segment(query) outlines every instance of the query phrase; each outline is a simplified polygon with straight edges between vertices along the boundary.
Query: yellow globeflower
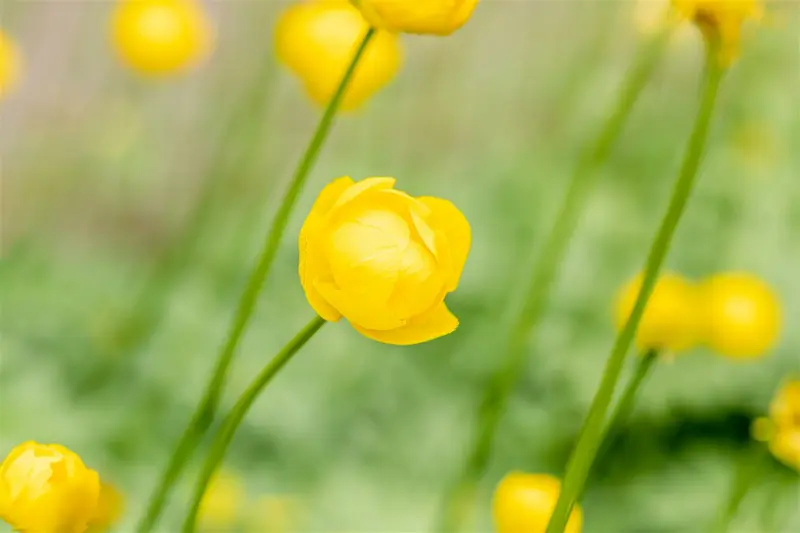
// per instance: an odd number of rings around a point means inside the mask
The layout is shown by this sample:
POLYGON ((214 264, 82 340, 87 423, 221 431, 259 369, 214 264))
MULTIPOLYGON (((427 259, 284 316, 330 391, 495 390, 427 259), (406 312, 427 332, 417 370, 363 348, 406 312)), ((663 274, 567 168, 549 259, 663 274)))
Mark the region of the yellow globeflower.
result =
MULTIPOLYGON (((698 341, 701 318, 698 306, 697 290, 695 286, 679 276, 667 273, 659 277, 648 301, 643 315, 636 333, 637 346, 642 350, 653 349, 660 349, 672 351, 680 351, 692 348, 698 341)), ((617 299, 615 313, 617 329, 623 328, 633 308, 640 291, 642 279, 640 274, 622 289, 617 299)))
POLYGON ((704 281, 700 287, 705 315, 705 340, 712 349, 728 357, 745 359, 763 356, 777 342, 781 327, 781 312, 779 300, 770 287, 754 276, 742 273, 723 273, 711 277, 704 281))
MULTIPOLYGON (((496 488, 492 504, 493 516, 497 533, 544 533, 549 522, 561 490, 561 483, 557 478, 544 474, 530 474, 519 472, 511 472, 504 477, 496 488)), ((581 533, 583 520, 582 513, 579 505, 575 505, 566 526, 565 533, 581 533)))
POLYGON ((707 40, 719 47, 719 60, 722 65, 727 66, 739 56, 742 27, 747 20, 760 20, 764 14, 763 0, 672 0, 679 15, 694 22, 701 31, 707 40))
POLYGON ((754 425, 753 431, 755 439, 767 442, 771 452, 779 461, 800 472, 800 379, 793 379, 785 383, 777 393, 770 406, 769 418, 758 419, 754 425))
MULTIPOLYGON (((369 26, 359 12, 347 0, 317 0, 293 5, 284 12, 278 21, 275 34, 277 58, 300 79, 310 97, 320 105, 327 105, 333 96, 369 26)), ((388 32, 380 31, 375 35, 362 56, 340 104, 340 110, 351 110, 356 108, 391 81, 399 71, 402 61, 402 51, 399 37, 388 32)))
POLYGON ((97 507, 89 523, 89 533, 102 533, 108 530, 117 523, 124 511, 124 496, 114 486, 102 481, 101 485, 99 498, 97 507))
POLYGON ((19 56, 15 46, 7 36, 0 30, 0 98, 11 90, 18 80, 20 67, 19 62, 19 56))
POLYGON ((361 10, 367 20, 376 27, 384 28, 394 32, 401 32, 419 34, 449 35, 465 24, 471 16, 479 0, 353 0, 354 4, 361 10))
POLYGON ((299 270, 302 285, 310 304, 321 317, 332 322, 345 317, 354 328, 367 337, 389 344, 406 345, 424 342, 450 333, 456 329, 458 321, 445 306, 444 297, 457 287, 471 244, 471 228, 460 211, 449 201, 430 197, 415 198, 394 189, 395 178, 374 177, 355 183, 348 177, 341 177, 323 189, 301 229, 299 242, 300 254, 299 270))
POLYGON ((160 76, 181 72, 197 63, 206 56, 210 49, 213 31, 200 5, 191 0, 119 0, 112 18, 112 41, 121 60, 135 70, 145 75, 160 76))
POLYGON ((97 504, 100 490, 100 482, 96 472, 86 467, 77 455, 60 445, 44 445, 33 442, 26 442, 13 449, 0 466, 0 517, 17 530, 26 533, 84 533, 97 504))
POLYGON ((214 476, 203 498, 198 515, 198 522, 202 529, 210 531, 227 531, 232 530, 236 527, 245 498, 245 491, 238 477, 229 472, 222 471, 214 476))

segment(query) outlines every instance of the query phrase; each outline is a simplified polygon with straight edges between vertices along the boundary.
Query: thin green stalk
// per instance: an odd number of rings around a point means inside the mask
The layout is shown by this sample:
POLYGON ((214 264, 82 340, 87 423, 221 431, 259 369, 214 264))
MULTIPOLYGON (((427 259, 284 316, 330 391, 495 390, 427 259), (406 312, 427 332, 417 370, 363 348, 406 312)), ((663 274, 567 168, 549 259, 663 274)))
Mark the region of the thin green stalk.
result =
POLYGON ((365 34, 341 80, 337 89, 325 110, 306 150, 301 159, 274 219, 257 262, 239 302, 237 311, 202 398, 174 451, 160 481, 151 498, 147 509, 137 529, 137 533, 147 533, 153 528, 166 502, 167 497, 181 471, 187 462, 199 439, 207 430, 214 418, 218 403, 228 370, 240 341, 252 316, 259 295, 269 273, 291 213, 308 175, 330 130, 335 115, 356 68, 375 32, 372 28, 365 34))
POLYGON ((642 354, 637 361, 636 367, 606 426, 601 448, 597 456, 599 458, 605 455, 605 454, 613 442, 617 432, 627 421, 634 409, 638 393, 642 385, 657 361, 659 356, 659 350, 651 349, 642 354))
POLYGON ((761 447, 751 446, 746 457, 740 459, 736 469, 735 476, 726 499, 715 521, 708 533, 726 533, 738 512, 743 501, 756 482, 767 455, 761 447))
POLYGON ((563 487, 546 533, 563 533, 573 506, 582 493, 586 478, 602 441, 605 421, 625 359, 667 253, 693 188, 704 151, 720 84, 725 70, 718 65, 715 47, 710 46, 705 69, 702 99, 680 172, 674 186, 669 205, 650 249, 644 269, 642 287, 628 321, 618 335, 606 365, 602 379, 567 467, 563 487))
POLYGON ((242 421, 257 398, 274 377, 291 359, 317 332, 327 322, 318 316, 313 319, 265 366, 261 372, 251 383, 228 414, 214 440, 207 456, 196 484, 189 510, 185 518, 182 529, 184 533, 193 533, 196 527, 197 516, 208 485, 212 478, 215 471, 224 458, 226 451, 242 421))
POLYGON ((597 170, 606 160, 625 125, 635 104, 662 57, 668 37, 667 32, 642 49, 633 68, 627 77, 611 114, 591 146, 578 162, 552 228, 545 242, 541 253, 532 270, 523 307, 512 330, 505 358, 488 381, 476 415, 478 430, 475 434, 465 465, 458 479, 445 494, 437 519, 435 533, 453 533, 459 531, 462 523, 464 494, 471 493, 471 486, 482 474, 490 457, 495 434, 512 389, 525 364, 526 347, 545 306, 550 290, 582 212, 596 180, 597 170))

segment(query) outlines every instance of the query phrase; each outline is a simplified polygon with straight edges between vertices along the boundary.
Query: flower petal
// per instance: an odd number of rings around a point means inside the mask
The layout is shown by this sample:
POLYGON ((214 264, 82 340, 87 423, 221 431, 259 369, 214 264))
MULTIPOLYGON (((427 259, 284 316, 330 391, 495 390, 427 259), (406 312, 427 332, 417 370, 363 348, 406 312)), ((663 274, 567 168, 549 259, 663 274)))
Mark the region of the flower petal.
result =
POLYGON ((358 324, 369 329, 382 330, 394 329, 403 325, 404 321, 385 306, 371 306, 359 301, 337 287, 333 282, 317 282, 315 286, 321 296, 334 307, 352 324, 358 324))
POLYGON ((349 202, 368 191, 387 189, 392 189, 396 181, 395 178, 387 177, 370 177, 355 183, 342 194, 331 208, 331 214, 342 207, 349 202))
POLYGON ((458 319, 449 311, 443 301, 428 312, 413 320, 404 326, 395 329, 380 331, 367 329, 355 324, 351 324, 357 331, 367 337, 382 343, 397 345, 411 345, 426 342, 453 332, 459 324, 458 319))
POLYGON ((447 290, 451 292, 457 288, 471 245, 471 229, 468 221, 458 208, 449 201, 432 197, 421 197, 417 199, 430 208, 432 212, 427 222, 434 230, 443 232, 447 239, 452 257, 452 272, 448 279, 447 290))

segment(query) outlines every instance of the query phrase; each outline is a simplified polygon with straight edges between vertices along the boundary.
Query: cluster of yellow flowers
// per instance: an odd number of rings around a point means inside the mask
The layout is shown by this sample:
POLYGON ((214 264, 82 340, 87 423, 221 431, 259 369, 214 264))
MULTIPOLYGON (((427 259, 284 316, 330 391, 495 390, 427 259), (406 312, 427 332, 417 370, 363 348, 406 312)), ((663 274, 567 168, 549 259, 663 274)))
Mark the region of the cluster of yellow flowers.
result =
POLYGON ((97 472, 85 466, 79 456, 60 445, 45 445, 32 442, 26 442, 14 448, 0 466, 0 517, 18 531, 28 533, 82 533, 88 530, 97 533, 104 531, 114 523, 122 513, 123 503, 121 496, 112 485, 101 482, 97 472))
MULTIPOLYGON (((778 341, 781 325, 781 312, 778 298, 768 285, 754 276, 744 273, 721 273, 709 277, 697 284, 674 274, 665 274, 659 277, 646 307, 636 335, 637 345, 642 350, 665 350, 671 352, 685 351, 702 343, 722 355, 738 359, 748 359, 762 356, 778 341)), ((641 278, 637 277, 623 288, 617 299, 615 313, 617 327, 622 328, 629 316, 641 286, 641 278)))

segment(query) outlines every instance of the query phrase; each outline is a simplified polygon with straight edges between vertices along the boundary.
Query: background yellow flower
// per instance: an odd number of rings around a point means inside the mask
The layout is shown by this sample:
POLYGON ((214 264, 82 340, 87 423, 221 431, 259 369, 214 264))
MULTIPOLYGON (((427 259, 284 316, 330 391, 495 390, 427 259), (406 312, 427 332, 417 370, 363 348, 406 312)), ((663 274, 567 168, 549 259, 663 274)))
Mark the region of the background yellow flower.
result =
POLYGON ((223 470, 215 475, 206 492, 201 504, 198 516, 198 523, 201 529, 209 531, 231 531, 235 529, 241 517, 241 513, 245 505, 246 493, 239 477, 231 472, 223 470))
MULTIPOLYGON (((561 489, 561 481, 554 477, 544 474, 530 474, 519 472, 511 472, 504 477, 496 487, 492 503, 493 515, 497 533, 544 533, 549 522, 561 489)), ((566 527, 565 533, 581 533, 583 518, 580 506, 575 505, 566 527)))
POLYGON ((478 3, 478 0, 352 0, 374 26, 388 29, 395 32, 401 32, 421 34, 448 35, 460 28, 468 21, 478 3))
POLYGON ((18 81, 20 70, 20 61, 19 54, 14 44, 8 36, 0 29, 0 99, 11 90, 18 81))

